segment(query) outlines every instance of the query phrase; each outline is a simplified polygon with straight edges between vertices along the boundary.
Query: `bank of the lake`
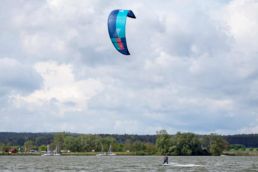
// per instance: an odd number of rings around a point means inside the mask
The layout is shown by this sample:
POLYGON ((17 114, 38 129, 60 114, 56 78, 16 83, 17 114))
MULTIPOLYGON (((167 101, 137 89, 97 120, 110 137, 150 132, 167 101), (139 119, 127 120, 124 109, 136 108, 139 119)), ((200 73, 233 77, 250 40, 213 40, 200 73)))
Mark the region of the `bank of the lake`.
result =
MULTIPOLYGON (((96 155, 101 154, 101 152, 70 152, 68 153, 61 153, 61 156, 98 156, 96 155)), ((140 152, 112 152, 117 156, 156 156, 159 154, 153 154, 151 155, 140 152)), ((20 152, 18 153, 0 153, 0 156, 40 156, 44 154, 42 153, 37 152, 33 153, 24 153, 20 152)))
MULTIPOLYGON (((258 151, 255 151, 247 149, 248 150, 232 150, 224 151, 221 156, 258 156, 258 151)), ((135 152, 112 152, 117 156, 161 156, 158 154, 152 154, 152 155, 135 152)), ((71 152, 69 153, 62 153, 61 156, 96 156, 101 153, 91 152, 71 152)), ((38 152, 36 153, 18 153, 14 154, 10 153, 0 153, 0 156, 40 156, 43 154, 38 152)), ((210 155, 205 155, 208 156, 212 156, 210 155)), ((198 156, 197 154, 196 156, 198 156)))

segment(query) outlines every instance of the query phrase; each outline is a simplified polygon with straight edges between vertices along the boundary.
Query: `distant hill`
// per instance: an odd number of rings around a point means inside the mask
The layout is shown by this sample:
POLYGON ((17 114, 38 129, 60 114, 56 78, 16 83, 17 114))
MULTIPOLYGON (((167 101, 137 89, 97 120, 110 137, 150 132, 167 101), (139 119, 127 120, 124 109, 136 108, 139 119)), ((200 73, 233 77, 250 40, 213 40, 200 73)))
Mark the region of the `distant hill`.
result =
MULTIPOLYGON (((56 133, 23 133, 5 132, 0 132, 0 144, 11 145, 16 145, 23 146, 25 141, 30 140, 32 140, 37 146, 50 144, 52 142, 53 138, 56 133)), ((154 135, 120 135, 102 134, 98 134, 98 136, 105 137, 109 136, 114 138, 116 139, 118 143, 125 143, 127 139, 128 140, 133 141, 138 141, 151 143, 155 143, 156 139, 156 136, 154 135)), ((87 135, 87 134, 67 133, 66 134, 66 135, 77 136, 83 135, 87 135)))
POLYGON ((21 146, 28 140, 32 140, 37 144, 41 143, 43 144, 47 144, 51 143, 52 138, 53 140, 54 133, 23 133, 5 132, 0 132, 0 144, 9 145, 17 145, 21 146))
MULTIPOLYGON (((56 133, 24 133, 4 132, 0 132, 0 144, 11 145, 18 145, 22 146, 26 140, 33 140, 36 146, 51 144, 50 143, 52 142, 53 138, 56 133)), ((241 135, 234 135, 222 136, 231 144, 239 144, 244 145, 247 147, 254 147, 258 148, 258 134, 245 134, 241 135)), ((125 143, 127 139, 128 140, 135 141, 139 141, 148 143, 152 143, 154 144, 156 140, 156 136, 154 135, 118 135, 102 134, 97 135, 105 137, 108 136, 114 137, 117 141, 119 143, 125 143)), ((87 134, 67 133, 66 132, 67 135, 78 136, 82 135, 86 135, 87 134)))
POLYGON ((254 147, 258 148, 258 134, 242 134, 240 135, 236 135, 222 136, 231 144, 239 144, 244 145, 249 148, 250 147, 254 147))

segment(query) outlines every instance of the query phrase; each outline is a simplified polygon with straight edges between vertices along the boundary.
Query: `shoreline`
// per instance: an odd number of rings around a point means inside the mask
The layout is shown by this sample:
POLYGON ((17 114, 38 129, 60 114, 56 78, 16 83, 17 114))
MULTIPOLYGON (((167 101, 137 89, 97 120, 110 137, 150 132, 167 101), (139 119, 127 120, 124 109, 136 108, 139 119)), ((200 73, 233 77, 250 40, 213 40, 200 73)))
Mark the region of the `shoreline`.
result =
MULTIPOLYGON (((236 152, 226 151, 221 155, 217 156, 207 155, 199 155, 181 156, 173 156, 176 157, 198 157, 198 156, 202 157, 206 156, 211 157, 220 157, 218 156, 225 157, 230 157, 243 156, 254 157, 258 157, 258 152, 242 152, 240 151, 236 152)), ((98 153, 86 152, 75 152, 71 153, 63 153, 59 156, 97 156, 98 153)), ((164 155, 154 154, 146 154, 144 155, 138 154, 135 152, 130 153, 120 152, 116 152, 114 156, 151 156, 160 156, 162 157, 164 155)), ((14 154, 8 153, 0 153, 0 156, 41 156, 44 154, 40 153, 18 153, 14 154)), ((109 156, 105 156, 103 157, 107 157, 109 156)))

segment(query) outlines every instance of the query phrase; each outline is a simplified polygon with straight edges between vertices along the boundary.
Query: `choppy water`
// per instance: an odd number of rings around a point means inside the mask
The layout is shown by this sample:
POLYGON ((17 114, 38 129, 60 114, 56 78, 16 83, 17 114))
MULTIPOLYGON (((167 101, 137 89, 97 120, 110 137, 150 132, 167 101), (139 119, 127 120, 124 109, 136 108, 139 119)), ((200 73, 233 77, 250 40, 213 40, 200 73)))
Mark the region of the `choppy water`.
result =
POLYGON ((117 156, 111 157, 81 157, 75 156, 67 157, 63 156, 57 157, 52 157, 14 156, 0 156, 0 172, 8 172, 12 171, 23 172, 39 172, 44 171, 53 172, 51 171, 60 172, 72 172, 76 171, 85 172, 150 172, 258 172, 258 157, 169 157, 170 163, 168 166, 161 166, 162 157, 121 157, 117 156))

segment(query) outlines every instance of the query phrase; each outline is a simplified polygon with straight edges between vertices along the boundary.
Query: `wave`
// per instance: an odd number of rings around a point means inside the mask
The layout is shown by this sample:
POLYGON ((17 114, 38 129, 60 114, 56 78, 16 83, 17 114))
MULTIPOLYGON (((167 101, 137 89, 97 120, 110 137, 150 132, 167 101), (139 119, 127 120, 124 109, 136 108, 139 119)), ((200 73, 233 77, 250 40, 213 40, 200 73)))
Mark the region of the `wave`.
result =
POLYGON ((170 163, 168 164, 163 164, 164 166, 168 166, 181 167, 190 167, 188 168, 193 167, 200 167, 203 165, 193 164, 184 164, 174 163, 170 163))

